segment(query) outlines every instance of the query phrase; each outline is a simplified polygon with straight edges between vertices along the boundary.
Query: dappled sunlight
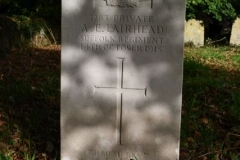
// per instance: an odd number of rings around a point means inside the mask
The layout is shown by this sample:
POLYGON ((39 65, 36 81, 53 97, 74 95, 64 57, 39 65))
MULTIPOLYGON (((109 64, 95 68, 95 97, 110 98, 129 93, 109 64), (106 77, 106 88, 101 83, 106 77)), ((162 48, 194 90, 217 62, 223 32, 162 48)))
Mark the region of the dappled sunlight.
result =
POLYGON ((78 74, 79 77, 83 77, 85 84, 83 85, 93 85, 93 84, 98 86, 101 85, 103 86, 107 84, 113 87, 116 86, 116 81, 117 83, 116 76, 116 70, 112 67, 110 66, 115 66, 115 64, 107 64, 103 61, 100 59, 96 57, 94 57, 84 62, 81 66, 80 71, 78 74))
MULTIPOLYGON (((61 125, 62 131, 62 156, 72 159, 114 159, 122 157, 127 160, 132 159, 150 159, 154 160, 160 157, 165 157, 165 159, 176 159, 179 145, 180 115, 181 106, 179 97, 181 97, 183 32, 183 17, 177 18, 173 15, 180 12, 176 8, 185 6, 181 3, 171 2, 158 2, 154 1, 154 6, 139 7, 135 9, 107 6, 107 14, 106 11, 106 1, 81 1, 82 4, 76 4, 76 6, 63 6, 63 15, 62 68, 62 89, 61 110, 62 120, 61 125), (159 16, 158 8, 163 12, 159 16), (179 27, 169 27, 177 24, 179 27), (167 6, 167 9, 159 5, 167 6), (168 47, 169 44, 175 47, 168 47), (72 150, 70 146, 75 146, 72 150)), ((149 0, 148 4, 153 3, 149 0)))
POLYGON ((0 59, 0 73, 1 77, 0 82, 0 131, 0 159, 6 157, 10 159, 19 159, 17 160, 28 159, 25 157, 35 157, 36 159, 40 159, 46 157, 53 159, 57 157, 60 149, 60 145, 59 141, 60 137, 59 123, 60 89, 60 49, 51 46, 44 48, 32 48, 24 50, 14 50, 14 52, 7 54, 5 58, 0 59))
MULTIPOLYGON (((68 10, 68 12, 71 16, 72 15, 75 13, 79 12, 79 10, 76 10, 76 6, 83 6, 82 3, 83 5, 84 1, 74 0, 70 0, 66 1, 62 1, 62 9, 64 10, 68 10)), ((80 9, 81 11, 81 8, 80 9)))
POLYGON ((78 52, 79 47, 78 49, 78 47, 70 46, 65 46, 64 50, 66 51, 61 54, 62 60, 64 62, 63 64, 67 63, 72 64, 79 62, 80 60, 85 58, 86 57, 85 54, 84 54, 80 52, 78 52))

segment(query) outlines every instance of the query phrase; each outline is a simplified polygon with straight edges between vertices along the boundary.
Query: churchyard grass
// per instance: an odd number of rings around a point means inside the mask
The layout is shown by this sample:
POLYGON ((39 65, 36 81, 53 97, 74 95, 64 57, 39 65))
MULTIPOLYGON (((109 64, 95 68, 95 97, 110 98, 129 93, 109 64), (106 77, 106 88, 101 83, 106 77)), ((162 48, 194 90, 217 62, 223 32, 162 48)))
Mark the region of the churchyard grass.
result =
MULTIPOLYGON (((240 158, 240 64, 240 47, 213 47, 191 48, 186 47, 184 57, 183 105, 182 110, 181 143, 180 159, 184 160, 189 159, 210 159, 217 160, 221 158, 234 160, 240 158)), ((55 159, 59 159, 60 131, 59 121, 60 107, 60 50, 33 49, 22 53, 12 53, 0 60, 1 65, 0 96, 0 160, 25 159, 29 160, 42 158, 55 159)))
POLYGON ((185 48, 183 92, 182 124, 181 133, 181 159, 185 160, 186 159, 220 159, 220 157, 227 159, 233 159, 233 157, 240 158, 240 103, 239 104, 240 96, 240 48, 238 47, 213 47, 193 48, 185 48))
POLYGON ((20 53, 18 52, 8 54, 4 59, 0 59, 1 68, 0 69, 1 74, 0 87, 0 147, 0 160, 10 160, 15 159, 20 160, 53 159, 59 156, 59 142, 60 136, 59 132, 60 96, 60 50, 38 49, 31 49, 20 53))

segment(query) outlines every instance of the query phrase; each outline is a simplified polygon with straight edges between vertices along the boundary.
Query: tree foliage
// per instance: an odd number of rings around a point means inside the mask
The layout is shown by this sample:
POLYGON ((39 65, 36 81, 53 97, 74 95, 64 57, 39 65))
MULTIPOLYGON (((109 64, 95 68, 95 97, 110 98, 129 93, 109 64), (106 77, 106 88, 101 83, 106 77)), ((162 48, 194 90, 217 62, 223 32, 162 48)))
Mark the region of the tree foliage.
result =
POLYGON ((235 9, 236 12, 238 17, 240 17, 240 5, 239 0, 230 0, 230 2, 235 9))
MULTIPOLYGON (((57 21, 60 25, 61 15, 61 0, 50 0, 46 1, 40 0, 1 0, 0 3, 0 14, 20 15, 29 16, 35 16, 47 19, 57 21)), ((208 21, 214 19, 218 21, 221 21, 225 19, 235 19, 236 15, 240 15, 240 5, 239 0, 187 0, 186 3, 187 7, 187 11, 186 15, 187 19, 193 18, 200 19, 206 21, 208 21)))
POLYGON ((50 0, 46 1, 38 0, 17 0, 19 1, 11 0, 1 0, 0 3, 0 14, 15 15, 20 15, 32 17, 44 18, 48 20, 54 21, 58 23, 60 23, 61 17, 61 0, 50 0))
POLYGON ((237 4, 237 0, 187 0, 187 4, 186 2, 187 8, 187 19, 193 18, 200 19, 206 21, 210 21, 213 19, 217 20, 218 21, 222 21, 225 19, 235 19, 237 14, 236 11, 235 7, 238 3, 237 4))
MULTIPOLYGON (((61 0, 50 0, 46 1, 40 0, 0 0, 0 15, 4 15, 12 18, 17 25, 18 27, 16 32, 20 32, 22 37, 25 37, 21 39, 23 39, 28 41, 33 38, 34 35, 42 29, 44 29, 46 34, 52 35, 48 37, 54 37, 54 44, 56 38, 59 43, 60 39, 61 9, 61 0)), ((5 27, 6 31, 4 32, 7 32, 7 28, 5 27)), ((3 30, 1 31, 0 29, 0 35, 3 30)))

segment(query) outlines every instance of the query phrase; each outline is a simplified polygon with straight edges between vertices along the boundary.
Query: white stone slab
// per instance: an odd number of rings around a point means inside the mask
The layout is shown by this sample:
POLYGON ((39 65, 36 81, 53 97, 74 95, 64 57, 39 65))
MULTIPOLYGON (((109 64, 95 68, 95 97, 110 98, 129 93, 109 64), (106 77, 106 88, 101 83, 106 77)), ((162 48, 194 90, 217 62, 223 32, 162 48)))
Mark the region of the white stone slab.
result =
POLYGON ((184 41, 185 43, 190 42, 194 43, 193 44, 193 45, 198 46, 204 46, 204 27, 203 22, 198 20, 192 19, 188 20, 185 24, 185 30, 184 41))
POLYGON ((232 27, 231 35, 230 40, 230 44, 233 45, 240 45, 240 18, 237 18, 234 23, 232 27))
POLYGON ((63 160, 176 160, 179 156, 179 152, 181 113, 182 81, 183 55, 183 37, 184 29, 185 1, 174 0, 168 1, 156 0, 69 0, 62 2, 62 57, 61 92, 61 155, 63 160))

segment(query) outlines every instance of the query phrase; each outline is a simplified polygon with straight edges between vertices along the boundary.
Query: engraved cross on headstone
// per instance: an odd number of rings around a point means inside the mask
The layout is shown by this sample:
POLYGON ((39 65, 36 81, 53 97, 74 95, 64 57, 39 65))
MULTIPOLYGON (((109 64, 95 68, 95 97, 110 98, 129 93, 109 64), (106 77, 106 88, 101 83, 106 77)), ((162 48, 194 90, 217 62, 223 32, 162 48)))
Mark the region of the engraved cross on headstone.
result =
POLYGON ((94 93, 97 92, 103 92, 107 93, 112 92, 117 93, 117 105, 116 130, 117 140, 120 145, 122 145, 121 139, 122 140, 121 134, 122 128, 122 98, 123 94, 127 93, 130 94, 139 94, 139 93, 144 95, 145 97, 146 95, 146 88, 123 88, 123 62, 124 58, 117 58, 118 63, 117 78, 117 87, 104 87, 94 86, 94 93))

